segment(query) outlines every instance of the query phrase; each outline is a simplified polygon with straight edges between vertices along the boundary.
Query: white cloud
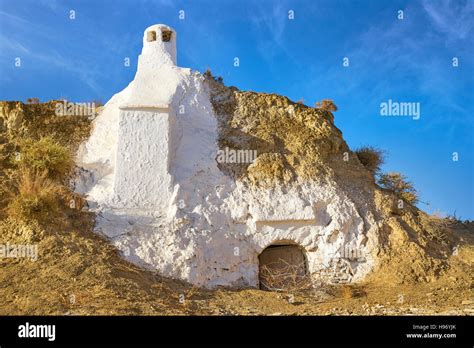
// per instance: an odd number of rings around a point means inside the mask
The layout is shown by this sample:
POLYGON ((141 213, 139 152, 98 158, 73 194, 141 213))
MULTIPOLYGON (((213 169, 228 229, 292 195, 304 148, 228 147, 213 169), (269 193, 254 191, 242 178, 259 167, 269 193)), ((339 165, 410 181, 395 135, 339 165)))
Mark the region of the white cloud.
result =
POLYGON ((458 39, 465 40, 474 28, 474 1, 453 1, 449 0, 431 1, 423 0, 423 7, 427 14, 431 22, 438 31, 446 34, 449 40, 453 40, 458 39))

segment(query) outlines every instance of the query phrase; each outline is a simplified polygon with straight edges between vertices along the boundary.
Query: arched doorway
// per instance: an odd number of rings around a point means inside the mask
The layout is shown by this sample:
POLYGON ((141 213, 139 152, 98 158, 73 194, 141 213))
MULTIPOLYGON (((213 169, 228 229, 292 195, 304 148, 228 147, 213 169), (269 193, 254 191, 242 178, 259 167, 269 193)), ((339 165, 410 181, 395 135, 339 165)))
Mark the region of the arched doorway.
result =
POLYGON ((268 246, 258 257, 259 263, 259 285, 261 290, 280 290, 298 287, 307 280, 307 260, 303 249, 297 245, 291 244, 277 244, 268 246))

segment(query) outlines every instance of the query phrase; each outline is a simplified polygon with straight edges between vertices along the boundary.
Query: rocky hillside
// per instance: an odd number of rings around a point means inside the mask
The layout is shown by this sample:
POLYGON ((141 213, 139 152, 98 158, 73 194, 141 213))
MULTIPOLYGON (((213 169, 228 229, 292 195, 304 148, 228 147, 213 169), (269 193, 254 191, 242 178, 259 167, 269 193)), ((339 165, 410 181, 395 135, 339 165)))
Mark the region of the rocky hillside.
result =
POLYGON ((90 133, 90 116, 79 116, 75 115, 67 116, 56 116, 55 110, 56 106, 60 101, 51 101, 46 103, 36 104, 26 104, 16 101, 9 101, 7 102, 0 102, 0 195, 0 214, 5 213, 4 209, 7 203, 6 198, 6 190, 11 189, 18 175, 16 162, 21 151, 20 146, 21 141, 29 139, 36 141, 46 136, 50 137, 62 145, 71 153, 75 152, 79 144, 90 133))
POLYGON ((302 294, 269 293, 256 290, 229 291, 225 290, 207 291, 139 269, 120 258, 116 250, 92 231, 95 216, 82 210, 79 204, 70 206, 70 198, 75 196, 68 187, 74 170, 61 178, 47 179, 59 188, 56 192, 58 215, 50 219, 17 219, 8 207, 19 193, 22 172, 31 162, 21 167, 17 162, 26 138, 35 141, 47 136, 74 155, 78 145, 90 134, 90 116, 55 116, 55 102, 27 105, 20 102, 0 102, 0 244, 37 244, 40 252, 37 260, 0 258, 0 314, 259 314, 364 314, 441 313, 472 314, 472 286, 474 253, 474 224, 433 217, 408 204, 400 209, 397 196, 377 186, 372 175, 360 162, 344 141, 331 113, 295 103, 282 96, 242 91, 226 87, 213 79, 209 80, 213 105, 219 122, 219 146, 240 149, 257 149, 259 155, 256 162, 241 167, 221 165, 221 170, 249 185, 268 187, 275 183, 288 184, 300 178, 332 181, 347 191, 360 207, 374 213, 374 218, 380 229, 377 269, 363 282, 349 286, 327 286, 302 294))

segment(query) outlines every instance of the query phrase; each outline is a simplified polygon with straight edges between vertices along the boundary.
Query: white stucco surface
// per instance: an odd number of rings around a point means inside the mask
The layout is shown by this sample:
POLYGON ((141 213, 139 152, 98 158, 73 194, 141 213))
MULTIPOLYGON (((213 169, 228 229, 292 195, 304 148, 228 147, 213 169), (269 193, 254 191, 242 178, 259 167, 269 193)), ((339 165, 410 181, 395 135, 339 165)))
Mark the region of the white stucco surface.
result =
POLYGON ((119 120, 114 187, 113 188, 114 195, 113 200, 116 207, 160 210, 168 204, 171 194, 171 177, 169 173, 169 109, 120 109, 119 114, 119 120))

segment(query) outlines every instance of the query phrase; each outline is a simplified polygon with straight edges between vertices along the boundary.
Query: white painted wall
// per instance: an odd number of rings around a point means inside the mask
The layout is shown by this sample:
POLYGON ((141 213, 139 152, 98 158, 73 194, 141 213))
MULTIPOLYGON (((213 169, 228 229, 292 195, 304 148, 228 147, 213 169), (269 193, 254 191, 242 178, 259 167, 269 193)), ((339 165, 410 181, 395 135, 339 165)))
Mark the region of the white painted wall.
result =
POLYGON ((114 207, 119 208, 136 208, 161 210, 167 208, 171 196, 172 180, 168 170, 169 158, 169 109, 124 109, 120 110, 116 156, 115 180, 113 188, 114 196, 114 207))

